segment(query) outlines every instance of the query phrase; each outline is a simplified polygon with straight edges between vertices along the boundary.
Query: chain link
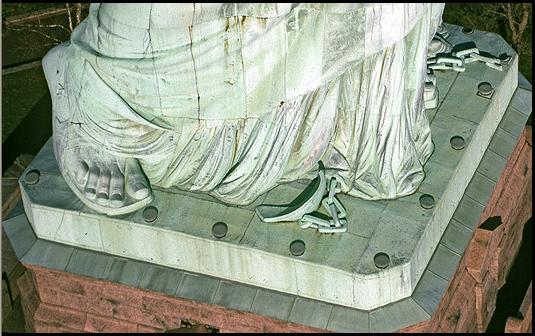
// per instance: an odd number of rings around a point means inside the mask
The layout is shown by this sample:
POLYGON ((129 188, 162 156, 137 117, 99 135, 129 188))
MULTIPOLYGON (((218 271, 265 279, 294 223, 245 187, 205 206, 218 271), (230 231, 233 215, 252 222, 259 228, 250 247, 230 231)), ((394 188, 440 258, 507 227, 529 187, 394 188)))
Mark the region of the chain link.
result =
MULTIPOLYGON (((503 64, 507 64, 506 60, 501 60, 497 57, 481 55, 479 50, 477 47, 469 46, 466 48, 451 52, 448 54, 441 54, 438 56, 427 58, 427 68, 433 70, 451 70, 459 72, 464 72, 466 69, 466 64, 478 61, 485 63, 488 66, 499 71, 503 71, 503 64)), ((446 42, 448 46, 452 45, 439 34, 435 35, 443 42, 446 42)), ((455 47, 451 48, 455 50, 455 47)))
POLYGON ((467 43, 465 48, 460 45, 453 46, 450 42, 445 39, 450 35, 442 24, 434 36, 433 41, 440 41, 444 46, 440 49, 450 51, 433 54, 435 56, 427 58, 427 70, 424 88, 424 99, 425 109, 432 109, 438 107, 439 98, 436 78, 433 72, 435 70, 450 70, 458 72, 464 72, 467 64, 479 61, 484 63, 489 67, 503 72, 503 65, 508 64, 513 60, 511 55, 503 54, 498 58, 486 53, 483 55, 473 42, 467 43))
POLYGON ((335 177, 332 177, 330 181, 330 185, 326 186, 328 192, 328 196, 322 200, 321 204, 326 211, 330 214, 332 218, 323 218, 310 214, 305 215, 300 219, 298 223, 301 229, 310 228, 316 229, 321 233, 341 233, 347 231, 347 222, 346 218, 347 214, 345 209, 341 202, 335 197, 335 194, 341 192, 335 177))

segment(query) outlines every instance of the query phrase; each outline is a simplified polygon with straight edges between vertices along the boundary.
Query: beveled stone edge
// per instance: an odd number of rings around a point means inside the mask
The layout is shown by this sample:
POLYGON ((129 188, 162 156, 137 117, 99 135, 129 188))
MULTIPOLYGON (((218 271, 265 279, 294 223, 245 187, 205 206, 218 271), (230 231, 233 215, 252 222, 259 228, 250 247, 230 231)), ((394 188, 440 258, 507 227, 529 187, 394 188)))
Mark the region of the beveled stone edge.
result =
MULTIPOLYGON (((439 211, 453 214, 456 208, 454 204, 446 204, 446 202, 440 202, 436 208, 431 219, 432 223, 428 223, 424 232, 416 244, 415 252, 415 256, 410 262, 390 268, 386 273, 363 274, 348 274, 347 271, 337 269, 326 265, 311 263, 304 260, 295 260, 294 262, 300 265, 304 265, 313 267, 324 274, 337 273, 341 276, 351 279, 353 288, 342 293, 345 300, 317 295, 312 291, 305 293, 305 289, 300 289, 298 285, 296 289, 287 290, 293 294, 300 293, 304 296, 318 300, 319 297, 323 301, 337 304, 355 307, 360 307, 357 309, 374 309, 379 308, 386 302, 408 297, 414 290, 420 278, 422 277, 435 249, 439 242, 436 236, 440 237, 445 230, 450 221, 442 220, 439 225, 435 222, 442 217, 449 218, 452 216, 438 216, 435 214, 439 211), (359 286, 358 282, 365 287, 371 279, 376 279, 384 285, 386 284, 391 285, 386 279, 398 274, 408 274, 409 279, 407 281, 410 285, 404 287, 394 296, 391 295, 385 298, 380 297, 375 300, 363 301, 359 301, 355 288, 359 286), (424 250, 421 246, 423 241, 427 241, 425 235, 432 236, 433 241, 437 241, 437 244, 432 244, 424 250), (435 233, 441 230, 441 235, 435 233)), ((226 245, 224 242, 214 242, 210 241, 209 244, 221 244, 237 254, 241 253, 243 247, 239 245, 235 246, 231 244, 226 245)), ((286 262, 288 259, 262 250, 256 250, 254 256, 267 254, 274 257, 278 261, 286 262)), ((508 69, 508 73, 502 79, 500 86, 506 86, 507 78, 511 77, 516 69, 508 69)), ((81 244, 82 248, 84 247, 91 248, 95 250, 105 251, 102 240, 99 247, 90 246, 81 244)), ((287 289, 280 285, 276 286, 272 285, 270 289, 278 291, 287 289)), ((192 240, 203 240, 202 237, 187 235, 187 239, 192 240)), ((30 217, 33 216, 31 209, 33 207, 28 206, 27 212, 30 217)), ((483 120, 490 118, 488 110, 483 116, 483 120)), ((186 267, 192 272, 199 271, 194 267, 186 267)), ((159 265, 176 267, 168 263, 160 263, 159 265)), ((502 90, 504 95, 509 96, 509 90, 502 90)), ((219 276, 211 272, 204 272, 210 276, 219 276)), ((24 188, 21 188, 23 197, 27 197, 24 188)), ((452 188, 450 183, 444 192, 445 193, 452 188)), ((173 231, 173 234, 184 236, 185 234, 173 231)), ((55 239, 57 242, 70 244, 69 242, 55 239)), ((122 257, 129 258, 129 256, 115 253, 122 257)), ((90 214, 85 214, 85 217, 96 217, 90 214)), ((128 224, 136 226, 138 223, 133 222, 128 224)), ((496 98, 491 104, 497 105, 496 98)), ((478 128, 474 134, 481 133, 478 128)), ((235 279, 236 283, 243 279, 235 279)), ((515 55, 515 65, 518 59, 515 55)), ((35 208, 39 208, 38 204, 35 208)), ((298 279, 297 275, 294 276, 298 279)))
MULTIPOLYGON (((395 331, 407 326, 423 321, 431 317, 437 307, 435 306, 431 309, 426 309, 426 303, 422 300, 429 300, 429 295, 419 296, 421 286, 421 279, 411 297, 395 302, 373 310, 365 311, 357 309, 305 298, 299 296, 277 291, 276 294, 288 297, 293 302, 292 307, 285 321, 289 321, 291 312, 294 308, 296 299, 301 298, 317 304, 333 306, 329 314, 327 325, 324 329, 331 331, 338 331, 329 326, 336 323, 331 320, 333 309, 344 309, 353 311, 355 315, 367 315, 363 318, 368 321, 368 325, 363 328, 359 327, 357 331, 395 331), (373 324, 369 317, 372 314, 379 315, 380 310, 387 308, 390 311, 402 308, 403 305, 410 304, 413 302, 418 304, 425 313, 415 318, 414 316, 406 316, 397 324, 411 323, 407 325, 400 325, 393 326, 388 324, 380 319, 373 319, 377 322, 373 324)), ((17 255, 24 264, 34 264, 42 267, 51 268, 60 271, 65 271, 76 249, 83 252, 97 255, 107 260, 109 265, 115 259, 121 260, 122 259, 130 260, 130 259, 111 255, 103 253, 62 244, 37 238, 29 249, 21 254, 17 255), (40 244, 49 249, 63 249, 70 252, 63 267, 52 265, 46 261, 30 260, 30 251, 40 244)), ((432 272, 429 268, 429 263, 424 273, 428 272, 438 279, 440 279, 439 283, 434 284, 441 296, 446 289, 451 277, 445 278, 432 272)), ((170 268, 166 268, 174 272, 187 274, 189 273, 201 277, 205 277, 219 282, 224 281, 228 283, 234 283, 228 280, 221 279, 191 272, 186 272, 170 268)), ((155 265, 136 260, 132 260, 141 267, 147 269, 155 265)), ((475 229, 471 223, 458 222, 471 231, 475 229)), ((518 134, 510 134, 518 140, 522 132, 518 134)), ((27 226, 24 230, 31 229, 30 222, 26 220, 27 226)), ((15 237, 10 237, 6 230, 8 237, 13 245, 15 237)), ((271 292, 276 292, 258 287, 256 287, 260 290, 271 292)), ((437 246, 443 245, 444 235, 437 246)), ((499 129, 505 119, 505 115, 500 122, 499 129)), ((180 283, 175 293, 176 294, 183 284, 180 283)), ((213 294, 210 301, 205 303, 213 304, 213 294)), ((8 222, 17 216, 13 216, 3 223, 8 222)), ((526 121, 530 113, 526 111, 522 111, 526 113, 526 121)), ((452 218, 448 226, 452 223, 457 220, 452 218)), ((493 150, 492 146, 488 146, 487 150, 493 150)), ((509 112, 511 107, 508 107, 505 113, 509 112)), ((88 273, 78 275, 89 276, 88 273)), ((142 289, 138 282, 137 288, 142 289)), ((526 90, 519 87, 517 90, 526 90)), ((403 315, 403 310, 398 313, 403 315)), ((237 285, 244 286, 241 284, 236 282, 237 285)), ((25 216, 23 213, 18 216, 25 216)), ((252 310, 252 306, 248 311, 252 310)))

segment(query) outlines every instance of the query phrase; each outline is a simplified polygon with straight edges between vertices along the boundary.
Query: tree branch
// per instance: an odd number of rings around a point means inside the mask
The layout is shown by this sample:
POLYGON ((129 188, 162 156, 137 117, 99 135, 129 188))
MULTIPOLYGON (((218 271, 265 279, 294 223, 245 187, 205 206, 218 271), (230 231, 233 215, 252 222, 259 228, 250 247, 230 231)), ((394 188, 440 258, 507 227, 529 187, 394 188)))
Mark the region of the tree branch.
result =
POLYGON ((531 6, 525 3, 524 3, 522 7, 522 16, 518 29, 519 40, 521 40, 523 34, 528 24, 530 14, 531 10, 531 6))
POLYGON ((76 26, 82 21, 81 17, 82 13, 82 3, 75 3, 75 12, 76 26))
POLYGON ((69 3, 64 4, 66 5, 67 13, 69 24, 69 28, 72 33, 73 30, 73 26, 71 13, 69 3))
POLYGON ((15 28, 19 27, 26 28, 59 28, 67 32, 69 32, 69 30, 62 25, 56 24, 23 24, 25 25, 20 24, 9 28, 15 28))
POLYGON ((36 33, 45 37, 57 43, 58 44, 64 42, 47 34, 38 30, 28 27, 23 27, 19 28, 9 27, 8 30, 18 31, 22 31, 27 30, 36 33))

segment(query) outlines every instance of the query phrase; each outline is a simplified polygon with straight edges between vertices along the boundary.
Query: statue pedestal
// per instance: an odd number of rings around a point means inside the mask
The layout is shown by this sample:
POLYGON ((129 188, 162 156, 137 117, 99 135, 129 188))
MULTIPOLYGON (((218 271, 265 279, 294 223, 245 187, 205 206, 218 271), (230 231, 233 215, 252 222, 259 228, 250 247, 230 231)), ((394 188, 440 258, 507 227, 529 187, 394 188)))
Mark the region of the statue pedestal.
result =
POLYGON ((521 130, 517 129, 528 116, 508 107, 517 85, 517 56, 501 38, 493 34, 479 32, 464 36, 458 26, 448 26, 453 44, 474 40, 480 49, 496 54, 504 52, 515 56, 502 73, 479 63, 468 64, 464 73, 436 72, 441 97, 439 107, 428 111, 435 151, 425 168, 427 176, 417 192, 411 196, 389 201, 365 201, 343 195, 339 197, 347 210, 348 234, 320 234, 312 229, 300 229, 297 223, 262 223, 253 208, 260 203, 283 203, 292 199, 303 190, 304 184, 295 182, 279 186, 247 207, 228 206, 206 195, 170 190, 154 190, 155 200, 151 205, 158 209, 157 219, 149 223, 144 219, 143 210, 117 218, 100 215, 84 206, 69 189, 58 170, 49 140, 26 171, 39 170, 39 181, 33 184, 23 176, 20 185, 27 217, 40 242, 51 244, 46 253, 27 252, 26 262, 32 265, 55 254, 57 269, 117 282, 166 294, 264 315, 283 314, 275 318, 325 329, 349 313, 355 322, 362 316, 361 326, 350 330, 380 330, 379 325, 389 319, 387 330, 394 330, 426 320, 432 314, 459 261, 495 184, 489 177, 500 174, 521 130), (480 82, 490 82, 496 91, 490 99, 476 95, 480 82), (294 257, 288 249, 293 240, 303 240, 306 245, 305 253, 294 257), (213 237, 212 226, 218 222, 226 222, 229 232, 222 238, 213 237), (379 269, 373 259, 380 252, 389 255, 389 266, 379 269), (425 194, 432 195, 436 204, 429 210, 421 206, 420 197, 425 194), (452 149, 450 138, 461 136, 466 144, 463 149, 452 149), (270 313, 262 312, 274 301, 270 313))

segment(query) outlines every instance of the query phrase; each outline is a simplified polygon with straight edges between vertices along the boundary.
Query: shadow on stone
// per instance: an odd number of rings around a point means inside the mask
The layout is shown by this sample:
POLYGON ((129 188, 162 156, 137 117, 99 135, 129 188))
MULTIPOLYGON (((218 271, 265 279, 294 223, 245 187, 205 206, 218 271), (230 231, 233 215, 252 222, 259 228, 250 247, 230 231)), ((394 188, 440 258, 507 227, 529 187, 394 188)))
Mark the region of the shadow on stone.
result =
POLYGON ((488 326, 486 332, 489 333, 504 333, 507 318, 511 316, 521 318, 523 318, 519 312, 519 309, 532 279, 532 222, 531 218, 525 223, 523 231, 522 242, 519 251, 507 277, 505 285, 498 292, 496 300, 496 309, 488 326))
POLYGON ((480 229, 488 231, 493 231, 502 224, 501 216, 496 216, 488 218, 484 223, 482 223, 479 227, 480 229))

